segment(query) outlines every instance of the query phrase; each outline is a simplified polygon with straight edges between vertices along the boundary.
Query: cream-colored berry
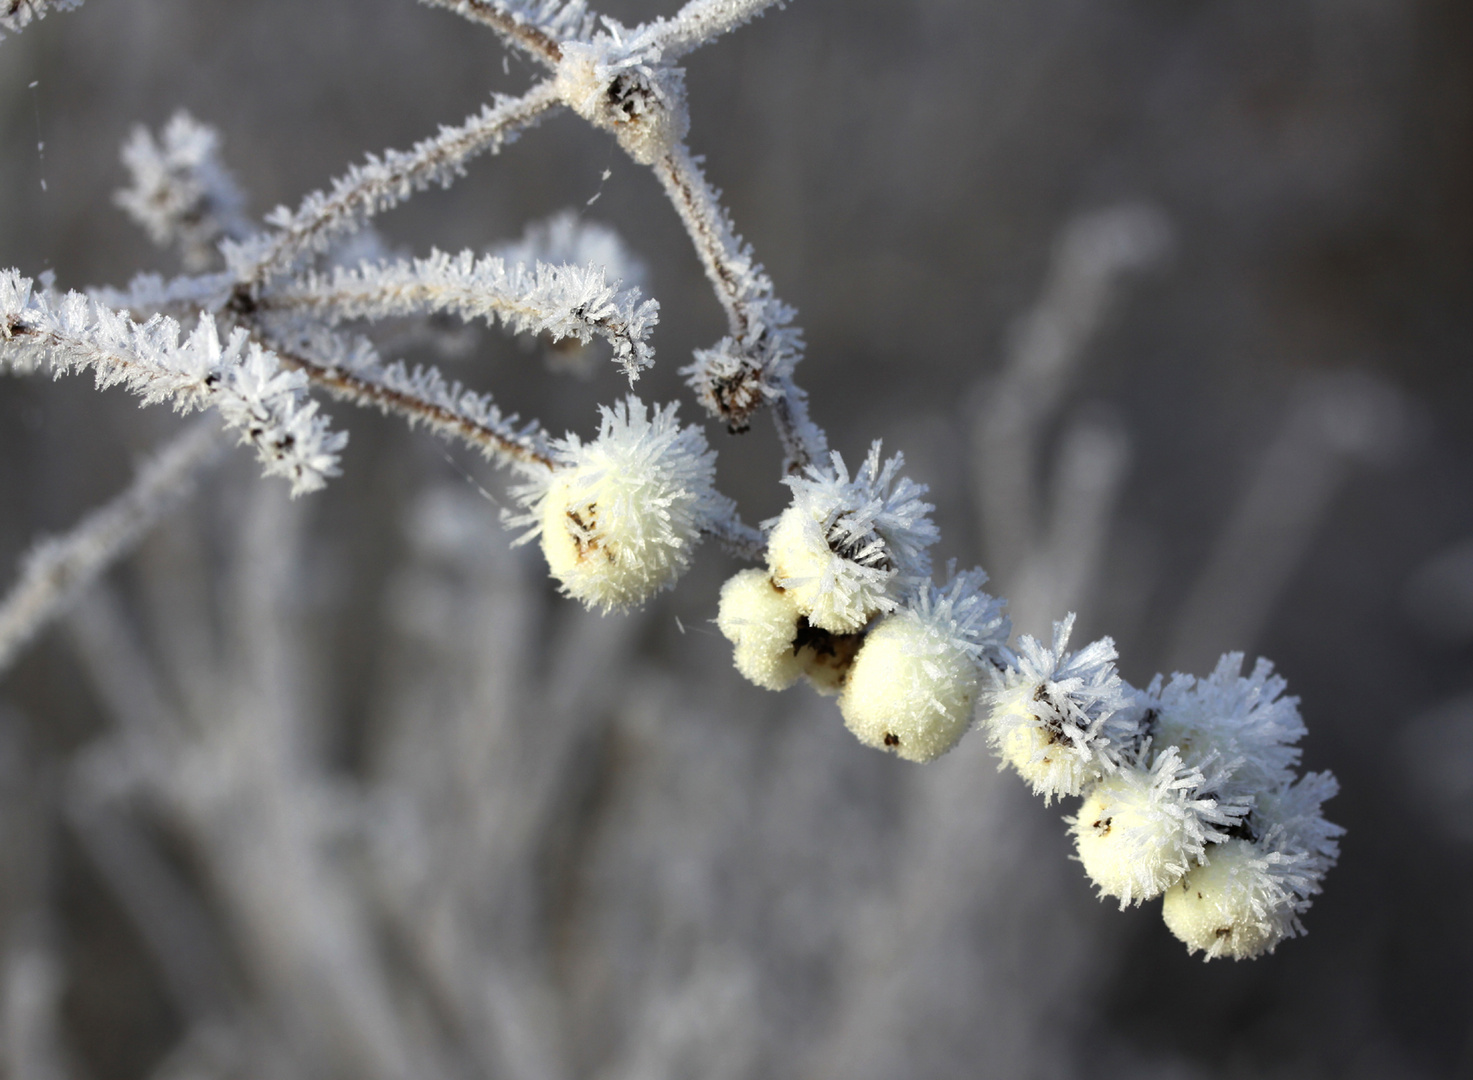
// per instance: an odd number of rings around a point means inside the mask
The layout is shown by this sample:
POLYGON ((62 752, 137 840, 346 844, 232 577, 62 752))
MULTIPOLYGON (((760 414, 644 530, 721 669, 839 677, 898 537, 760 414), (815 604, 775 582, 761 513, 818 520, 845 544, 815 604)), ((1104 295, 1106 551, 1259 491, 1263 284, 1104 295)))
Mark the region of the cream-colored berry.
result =
POLYGON ((976 660, 945 633, 909 608, 882 621, 868 632, 845 681, 839 703, 847 727, 864 743, 919 763, 932 760, 952 748, 969 726, 981 681, 976 660))
POLYGON ((774 585, 765 569, 748 569, 740 572, 726 582, 720 593, 717 624, 722 634, 734 644, 734 665, 751 682, 770 690, 782 690, 792 685, 803 674, 803 666, 794 647, 800 616, 793 598, 784 590, 774 585))
POLYGON ((1208 959, 1223 957, 1250 959, 1271 951, 1298 930, 1295 897, 1277 885, 1264 868, 1265 857, 1247 840, 1235 839, 1207 848, 1203 863, 1194 867, 1166 892, 1162 914, 1167 927, 1194 952, 1203 951, 1208 959))
POLYGON ((784 511, 769 537, 767 557, 773 579, 792 594, 799 610, 814 627, 836 634, 851 634, 862 629, 877 612, 893 608, 896 604, 885 594, 886 572, 850 563, 831 549, 822 523, 796 505, 784 511))
POLYGON ((1168 812, 1161 802, 1153 798, 1152 775, 1139 769, 1126 769, 1099 782, 1086 797, 1072 824, 1080 862, 1102 895, 1120 898, 1122 906, 1158 896, 1185 873, 1187 861, 1182 848, 1190 842, 1185 817, 1168 812))

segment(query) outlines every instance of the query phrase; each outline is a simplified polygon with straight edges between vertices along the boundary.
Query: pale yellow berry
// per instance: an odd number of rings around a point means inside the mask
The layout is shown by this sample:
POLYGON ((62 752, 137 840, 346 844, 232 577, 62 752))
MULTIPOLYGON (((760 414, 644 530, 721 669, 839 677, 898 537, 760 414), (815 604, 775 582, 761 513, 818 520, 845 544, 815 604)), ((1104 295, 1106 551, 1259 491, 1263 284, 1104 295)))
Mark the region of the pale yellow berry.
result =
POLYGON ((792 597, 784 590, 774 585, 765 569, 748 569, 740 572, 726 582, 720 593, 717 624, 722 634, 735 645, 734 664, 750 682, 771 690, 782 690, 793 684, 804 671, 794 646, 800 616, 792 597))
POLYGON ((908 608, 883 620, 868 632, 843 685, 839 705, 847 726, 861 742, 918 763, 933 760, 953 747, 970 724, 981 678, 976 661, 950 636, 908 608))
POLYGON ((1187 945, 1190 952, 1204 951, 1208 959, 1222 957, 1249 959, 1273 950, 1280 941, 1294 934, 1298 926, 1293 895, 1276 885, 1264 867, 1264 856, 1247 840, 1234 839, 1208 848, 1202 864, 1194 867, 1164 894, 1163 918, 1170 931, 1187 945))
POLYGON ((1086 873, 1105 896, 1120 898, 1122 906, 1158 896, 1180 877, 1188 864, 1183 852, 1185 820, 1152 799, 1152 775, 1140 769, 1125 769, 1099 782, 1085 798, 1072 824, 1079 858, 1086 873))

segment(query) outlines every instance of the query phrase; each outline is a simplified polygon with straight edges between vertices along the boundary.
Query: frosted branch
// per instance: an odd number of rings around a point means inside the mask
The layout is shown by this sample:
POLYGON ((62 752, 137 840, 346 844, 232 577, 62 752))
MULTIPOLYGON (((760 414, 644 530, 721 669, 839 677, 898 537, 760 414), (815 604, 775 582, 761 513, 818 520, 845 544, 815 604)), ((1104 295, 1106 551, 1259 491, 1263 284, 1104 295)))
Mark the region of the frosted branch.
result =
POLYGON ((472 21, 485 25, 496 31, 505 41, 550 67, 555 66, 562 57, 560 42, 570 39, 580 40, 588 37, 593 30, 594 18, 588 11, 584 0, 420 0, 428 6, 444 8, 472 21))
POLYGON ((171 399, 180 412, 214 406, 228 427, 238 429, 255 448, 267 474, 289 478, 294 495, 318 489, 337 472, 338 455, 346 442, 346 434, 333 433, 305 392, 306 379, 300 373, 281 371, 277 356, 252 342, 245 330, 233 330, 222 344, 212 316, 202 316, 194 331, 181 341, 181 326, 173 320, 159 315, 141 324, 74 291, 62 296, 32 292, 32 282, 13 270, 0 272, 0 363, 25 372, 44 365, 57 375, 92 367, 99 389, 120 383, 143 398, 145 405, 171 399))
POLYGON ((603 270, 592 266, 536 264, 532 269, 491 255, 477 260, 469 249, 455 256, 438 251, 420 260, 360 264, 357 268, 338 268, 330 275, 313 275, 275 290, 260 301, 262 309, 304 309, 332 325, 346 318, 376 319, 433 312, 450 312, 467 321, 481 318, 492 324, 499 317, 514 333, 547 334, 555 340, 574 339, 585 345, 596 335, 607 341, 631 382, 654 361, 648 338, 659 317, 655 300, 641 300, 638 288, 621 291, 606 282, 603 270))
POLYGON ((324 249, 330 238, 357 228, 364 220, 437 183, 445 187, 464 174, 467 161, 484 152, 495 152, 560 104, 550 82, 542 82, 518 98, 500 96, 458 127, 442 127, 436 137, 418 142, 409 152, 389 150, 351 169, 333 182, 331 193, 315 192, 307 196, 295 212, 279 206, 266 220, 279 231, 225 247, 226 259, 240 284, 238 292, 242 306, 250 308, 251 294, 272 277, 290 268, 302 255, 324 249))
POLYGON ((639 36, 659 45, 663 61, 674 60, 758 17, 775 4, 781 4, 784 0, 689 0, 672 19, 658 19, 644 28, 639 36))
POLYGON ((477 394, 456 383, 447 382, 437 368, 417 366, 411 370, 401 361, 384 365, 365 341, 351 349, 338 337, 321 335, 303 347, 279 349, 281 360, 341 400, 405 417, 411 425, 422 424, 440 436, 459 439, 497 462, 518 468, 524 474, 554 468, 546 434, 535 421, 522 423, 516 415, 505 416, 488 395, 477 394))
POLYGON ((193 475, 216 456, 220 445, 211 422, 198 422, 173 441, 140 470, 133 484, 107 504, 86 516, 65 536, 40 541, 24 558, 19 579, 0 605, 0 672, 7 668, 19 652, 44 626, 64 612, 83 590, 117 560, 128 552, 157 520, 189 493, 193 475))
POLYGON ((806 397, 792 381, 792 372, 803 351, 802 332, 790 324, 796 313, 775 297, 771 280, 746 245, 735 233, 718 197, 683 144, 659 160, 653 167, 684 224, 728 318, 729 335, 711 349, 697 351, 695 363, 682 370, 704 406, 734 431, 746 430, 752 412, 763 404, 772 404, 789 471, 795 472, 826 455, 826 438, 808 416, 806 397))
POLYGON ((4 31, 17 33, 35 20, 43 19, 50 11, 67 11, 80 7, 84 0, 0 0, 0 40, 4 39, 4 31))

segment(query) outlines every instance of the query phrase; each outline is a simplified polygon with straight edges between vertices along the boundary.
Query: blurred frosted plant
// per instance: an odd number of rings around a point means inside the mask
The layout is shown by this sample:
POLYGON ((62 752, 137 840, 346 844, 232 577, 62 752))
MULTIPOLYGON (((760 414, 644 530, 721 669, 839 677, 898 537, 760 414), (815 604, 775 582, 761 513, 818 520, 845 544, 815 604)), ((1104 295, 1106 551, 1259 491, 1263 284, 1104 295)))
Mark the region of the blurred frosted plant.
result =
POLYGON ((4 31, 18 32, 23 29, 35 19, 41 19, 50 11, 66 11, 80 7, 84 0, 0 0, 0 40, 4 39, 4 31))
POLYGON ((114 201, 145 231, 157 246, 178 245, 185 270, 199 271, 211 266, 217 256, 215 245, 223 238, 242 239, 252 228, 244 213, 244 197, 219 159, 219 133, 182 110, 171 118, 157 142, 145 126, 137 126, 120 154, 133 180, 130 186, 115 192, 114 201))

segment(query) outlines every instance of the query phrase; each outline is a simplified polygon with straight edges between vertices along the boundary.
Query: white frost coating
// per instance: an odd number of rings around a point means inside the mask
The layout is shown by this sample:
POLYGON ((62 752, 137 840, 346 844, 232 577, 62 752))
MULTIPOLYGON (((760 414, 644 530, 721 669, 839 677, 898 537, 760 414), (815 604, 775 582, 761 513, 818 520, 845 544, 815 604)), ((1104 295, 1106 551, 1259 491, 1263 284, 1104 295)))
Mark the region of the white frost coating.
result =
MULTIPOLYGON (((593 33, 595 17, 588 12, 585 0, 420 0, 428 6, 445 8, 470 20, 484 23, 500 29, 499 22, 507 19, 513 27, 531 27, 554 43, 586 39, 593 33)), ((530 43, 510 34, 511 42, 527 49, 540 59, 548 59, 540 49, 533 48, 530 43)))
POLYGON ((658 302, 641 299, 638 289, 620 290, 606 282, 603 269, 591 266, 537 264, 531 268, 489 255, 478 260, 469 249, 455 256, 436 251, 426 258, 336 268, 330 275, 312 274, 272 290, 261 302, 268 309, 289 308, 310 311, 331 326, 346 318, 378 319, 431 312, 450 312, 468 321, 479 317, 492 324, 499 317, 516 333, 547 334, 554 339, 572 338, 586 344, 596 335, 607 341, 631 382, 653 363, 653 349, 647 341, 658 320, 658 302))
POLYGON ((740 571, 723 585, 720 595, 717 620, 718 629, 734 646, 734 664, 744 677, 756 685, 770 690, 781 691, 793 685, 804 672, 794 646, 800 615, 790 593, 774 585, 766 570, 757 568, 740 571))
POLYGON ((323 250, 334 236, 358 227, 365 219, 404 200, 436 183, 445 188, 464 173, 467 160, 481 153, 497 151, 559 104, 550 82, 540 83, 519 97, 498 96, 458 127, 442 126, 436 137, 416 143, 409 152, 388 150, 334 180, 331 193, 313 192, 293 211, 281 205, 265 219, 278 230, 237 244, 227 243, 223 248, 229 267, 240 282, 255 285, 290 268, 303 254, 323 250))
POLYGON ((657 19, 641 29, 640 39, 660 45, 665 61, 676 59, 759 16, 768 8, 784 0, 690 0, 670 19, 657 19))
POLYGON ((919 585, 930 573, 928 549, 939 536, 929 516, 932 505, 921 500, 926 488, 898 475, 904 456, 897 454, 880 465, 881 445, 877 440, 852 480, 838 451, 832 453, 830 469, 812 466, 803 475, 783 479, 793 492, 793 504, 772 522, 767 557, 774 581, 793 592, 800 610, 814 626, 839 635, 861 630, 873 615, 896 610, 905 592, 919 585))
POLYGON ((337 398, 402 416, 412 425, 423 424, 442 437, 458 438, 482 452, 487 458, 530 475, 544 475, 552 466, 550 439, 539 423, 503 414, 490 395, 474 393, 457 382, 448 382, 435 366, 409 368, 400 360, 385 365, 371 343, 361 338, 350 339, 330 331, 322 330, 281 346, 295 366, 337 398))
POLYGON ((1187 945, 1190 953, 1204 952, 1206 961, 1217 958, 1250 959, 1274 950, 1279 942, 1304 932, 1298 917, 1300 901, 1296 888, 1301 877, 1292 861, 1240 838, 1213 847, 1204 864, 1195 867, 1164 895, 1162 917, 1170 931, 1187 945))
POLYGON ((244 210, 244 197, 219 158, 219 134, 214 127, 196 121, 188 112, 180 110, 164 127, 157 142, 145 126, 136 126, 120 155, 131 176, 131 185, 114 193, 114 201, 145 231, 156 245, 165 246, 177 242, 186 269, 197 271, 208 267, 216 256, 215 245, 222 238, 241 239, 253 230, 244 210))
POLYGON ((614 134, 625 151, 638 163, 650 165, 669 154, 683 141, 689 126, 682 71, 660 62, 659 48, 629 48, 624 29, 614 20, 605 20, 606 29, 588 42, 569 41, 561 43, 561 59, 556 68, 555 89, 562 102, 587 121, 614 134))
POLYGON ((1157 896, 1181 877, 1210 843, 1224 839, 1223 830, 1242 820, 1249 807, 1240 802, 1227 802, 1203 792, 1212 784, 1199 769, 1185 765, 1174 746, 1159 753, 1149 770, 1130 763, 1102 779, 1089 792, 1070 826, 1084 870, 1105 896, 1118 897, 1122 908, 1157 896))
POLYGON ((942 590, 926 584, 908 606, 885 618, 867 634, 845 678, 839 704, 845 723, 861 742, 918 763, 931 760, 951 749, 969 727, 982 681, 982 664, 1005 643, 1009 628, 1001 603, 980 590, 987 577, 978 569, 958 575, 942 590))
POLYGON ((170 309, 214 310, 226 303, 234 283, 233 275, 226 273, 188 275, 167 279, 155 273, 141 273, 131 279, 126 289, 106 287, 90 287, 86 291, 89 298, 107 307, 137 313, 166 311, 170 309))
MULTIPOLYGON (((18 32, 26 27, 34 19, 42 19, 51 11, 63 11, 74 10, 82 5, 83 0, 0 0, 0 31, 18 32)), ((0 32, 0 40, 4 40, 5 34, 0 32)))
POLYGON ((1115 770, 1137 736, 1142 709, 1133 691, 1121 680, 1115 668, 1116 650, 1110 638, 1101 639, 1070 655, 1065 652, 1075 619, 1072 613, 1055 625, 1052 646, 1047 648, 1030 636, 1022 637, 1016 653, 1005 654, 1006 667, 994 673, 991 706, 986 723, 991 744, 997 749, 1003 766, 1010 764, 1044 798, 1079 794, 1086 785, 1115 770))
POLYGON ((1186 763, 1197 764, 1213 753, 1234 764, 1234 786, 1248 792, 1278 787, 1291 777, 1302 753, 1294 744, 1307 732, 1298 709, 1298 697, 1282 697, 1287 685, 1283 678, 1272 673, 1272 664, 1260 658, 1249 676, 1242 676, 1243 653, 1224 654, 1211 675, 1201 679, 1177 673, 1163 689, 1153 685, 1149 694, 1156 715, 1150 731, 1156 746, 1176 745, 1186 763))
POLYGON ((610 407, 601 407, 600 434, 586 445, 572 434, 552 445, 557 468, 519 489, 517 495, 529 512, 510 518, 510 523, 533 526, 518 542, 539 534, 550 570, 566 594, 603 611, 632 608, 673 583, 690 564, 693 550, 712 521, 732 517, 733 504, 714 490, 715 455, 697 426, 679 427, 674 404, 651 411, 633 396, 610 407))
POLYGON ((302 373, 282 370, 275 354, 250 341, 247 332, 237 328, 222 342, 212 317, 202 316, 194 331, 181 341, 181 327, 172 319, 157 316, 143 325, 74 291, 62 296, 32 292, 32 281, 11 270, 0 272, 0 361, 20 371, 46 365, 57 375, 92 367, 99 388, 121 384, 142 397, 146 405, 171 398, 179 412, 214 406, 228 427, 241 431, 241 440, 254 446, 267 474, 288 478, 294 495, 318 489, 338 473, 338 456, 346 442, 346 433, 333 433, 305 391, 307 380, 302 373))
POLYGON ((814 465, 828 453, 826 435, 808 416, 806 397, 791 377, 804 349, 802 331, 792 324, 797 312, 775 296, 773 283, 751 250, 736 233, 717 194, 683 144, 655 164, 656 173, 683 222, 728 318, 729 334, 709 350, 696 350, 694 363, 680 370, 704 407, 734 432, 747 429, 752 411, 764 404, 771 404, 789 471, 814 465))
POLYGON ((19 579, 0 604, 0 671, 4 671, 22 648, 41 628, 66 611, 79 594, 112 564, 128 552, 155 522, 191 492, 195 473, 215 457, 220 443, 213 424, 201 421, 173 440, 140 469, 132 485, 110 501, 87 515, 66 535, 41 541, 23 558, 19 579))

